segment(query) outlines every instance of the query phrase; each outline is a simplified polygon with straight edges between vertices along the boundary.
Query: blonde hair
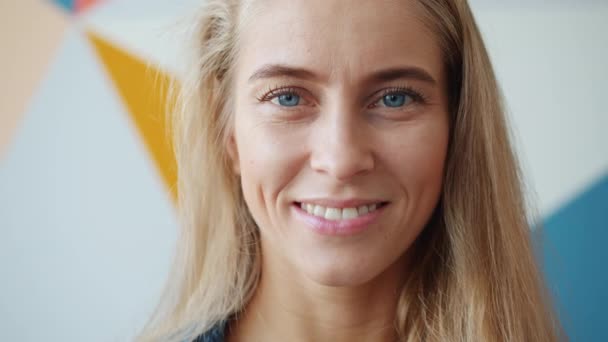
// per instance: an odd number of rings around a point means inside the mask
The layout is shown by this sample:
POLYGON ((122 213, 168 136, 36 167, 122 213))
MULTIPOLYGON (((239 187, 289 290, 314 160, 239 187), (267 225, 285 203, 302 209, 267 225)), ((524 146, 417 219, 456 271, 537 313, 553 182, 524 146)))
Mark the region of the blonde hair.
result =
MULTIPOLYGON (((490 60, 470 9, 465 0, 418 0, 418 4, 425 21, 435 33, 443 49, 449 84, 451 127, 449 151, 445 169, 443 194, 428 224, 411 248, 417 261, 412 267, 398 304, 395 326, 401 341, 558 341, 564 337, 536 262, 531 241, 530 224, 527 220, 520 171, 512 148, 500 94, 490 60)), ((173 136, 178 169, 178 198, 181 229, 171 274, 158 307, 139 337, 138 341, 191 341, 198 335, 243 309, 256 287, 260 271, 259 248, 257 228, 245 205, 238 180, 233 174, 225 148, 230 130, 231 105, 223 95, 230 93, 232 67, 237 51, 240 13, 243 9, 240 0, 206 0, 197 17, 192 50, 195 54, 190 76, 180 85, 178 105, 172 117, 173 136)))

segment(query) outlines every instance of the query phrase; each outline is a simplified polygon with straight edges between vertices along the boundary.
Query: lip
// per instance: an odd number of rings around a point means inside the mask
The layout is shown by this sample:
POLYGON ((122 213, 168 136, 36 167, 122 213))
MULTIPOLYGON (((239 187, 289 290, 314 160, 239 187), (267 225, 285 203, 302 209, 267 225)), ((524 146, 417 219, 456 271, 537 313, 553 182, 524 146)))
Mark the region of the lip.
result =
MULTIPOLYGON (((335 236, 344 236, 355 235, 363 232, 369 229, 373 223, 377 221, 388 205, 388 202, 384 202, 374 211, 352 219, 334 220, 330 220, 310 214, 302 209, 299 205, 300 202, 294 202, 291 207, 295 216, 299 221, 303 222, 305 226, 314 232, 322 235, 335 236)), ((371 202, 362 202, 358 203, 345 201, 335 201, 330 204, 325 205, 336 208, 353 207, 357 205, 364 205, 367 203, 371 204, 380 202, 381 201, 371 202)), ((322 205, 329 202, 318 202, 320 201, 308 202, 304 203, 314 203, 322 205)))
POLYGON ((296 202, 297 203, 306 203, 311 204, 320 205, 324 207, 339 208, 339 209, 357 207, 364 205, 369 205, 374 204, 385 203, 387 202, 382 200, 376 199, 351 199, 341 200, 337 199, 317 198, 312 198, 308 199, 303 199, 296 202))

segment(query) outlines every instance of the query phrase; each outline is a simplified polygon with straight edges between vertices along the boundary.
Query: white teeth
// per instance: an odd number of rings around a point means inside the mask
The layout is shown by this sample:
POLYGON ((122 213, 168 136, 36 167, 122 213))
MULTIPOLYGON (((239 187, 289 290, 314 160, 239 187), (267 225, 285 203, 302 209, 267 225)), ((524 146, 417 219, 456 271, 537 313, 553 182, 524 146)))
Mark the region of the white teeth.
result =
POLYGON ((303 210, 314 216, 322 217, 328 220, 342 220, 353 219, 367 214, 377 210, 378 206, 377 204, 365 205, 357 207, 347 208, 339 208, 323 207, 323 206, 306 203, 301 203, 300 206, 303 210))
POLYGON ((324 217, 326 209, 326 208, 315 204, 313 213, 315 216, 324 217))
POLYGON ((334 208, 327 208, 324 218, 330 220, 338 220, 342 218, 342 213, 340 209, 334 208))
POLYGON ((342 219, 351 219, 355 218, 359 216, 358 213, 357 208, 344 208, 342 211, 342 219))
POLYGON ((313 214, 314 212, 314 205, 310 204, 307 203, 306 205, 306 209, 305 209, 308 213, 313 214))
POLYGON ((359 207, 358 208, 358 214, 361 215, 367 214, 369 212, 368 208, 369 207, 364 205, 359 207))

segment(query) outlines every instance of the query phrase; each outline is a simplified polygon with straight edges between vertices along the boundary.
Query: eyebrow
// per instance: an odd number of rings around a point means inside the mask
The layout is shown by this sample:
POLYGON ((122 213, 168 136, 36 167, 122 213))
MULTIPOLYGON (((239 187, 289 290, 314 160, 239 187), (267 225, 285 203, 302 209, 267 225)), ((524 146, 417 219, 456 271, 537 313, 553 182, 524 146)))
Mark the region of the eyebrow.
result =
MULTIPOLYGON (((365 83, 377 83, 393 81, 399 79, 407 78, 421 81, 435 85, 437 82, 428 72, 420 67, 402 67, 390 68, 377 71, 365 78, 365 83)), ((282 77, 289 77, 310 80, 321 79, 318 75, 307 69, 281 64, 267 64, 255 71, 249 78, 249 82, 253 82, 262 79, 282 77)))
POLYGON ((290 77, 303 79, 307 80, 316 79, 318 78, 316 74, 309 70, 302 68, 292 67, 287 65, 279 64, 268 64, 263 66, 253 73, 249 78, 249 82, 251 82, 262 79, 281 77, 290 77))
POLYGON ((421 68, 417 67, 399 67, 397 68, 391 68, 382 70, 375 72, 367 78, 367 81, 375 83, 387 82, 405 78, 410 79, 421 81, 435 85, 437 82, 428 72, 421 68))

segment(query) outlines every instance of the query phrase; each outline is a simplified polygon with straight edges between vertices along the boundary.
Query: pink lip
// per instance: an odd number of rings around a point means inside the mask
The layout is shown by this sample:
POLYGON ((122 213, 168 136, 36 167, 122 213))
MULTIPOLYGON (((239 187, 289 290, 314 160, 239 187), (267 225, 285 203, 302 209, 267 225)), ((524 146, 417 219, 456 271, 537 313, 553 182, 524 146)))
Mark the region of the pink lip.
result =
POLYGON ((302 209, 295 203, 291 206, 297 219, 303 221, 307 227, 311 229, 315 232, 324 235, 344 236, 357 234, 371 227, 372 223, 377 220, 380 215, 385 209, 386 205, 380 207, 374 211, 359 217, 351 219, 339 220, 328 220, 324 218, 312 215, 302 209))

